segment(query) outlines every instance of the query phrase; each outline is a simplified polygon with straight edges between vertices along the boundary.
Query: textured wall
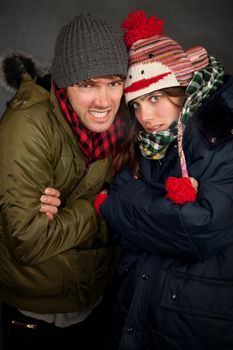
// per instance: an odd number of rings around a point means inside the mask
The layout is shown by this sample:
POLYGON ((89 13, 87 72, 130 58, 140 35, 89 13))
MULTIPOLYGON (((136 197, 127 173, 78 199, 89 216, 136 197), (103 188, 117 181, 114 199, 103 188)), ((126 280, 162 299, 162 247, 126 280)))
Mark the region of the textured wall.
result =
MULTIPOLYGON (((53 51, 55 38, 60 27, 71 19, 74 15, 85 12, 92 12, 107 18, 112 21, 115 25, 119 25, 126 16, 129 11, 143 8, 150 15, 156 15, 165 20, 165 33, 178 41, 186 48, 196 45, 202 45, 213 55, 220 59, 224 65, 227 73, 233 73, 233 47, 232 43, 233 31, 232 21, 233 13, 233 4, 232 0, 224 0, 220 1, 214 0, 178 0, 174 1, 170 0, 150 0, 137 1, 123 0, 112 1, 106 0, 70 0, 66 2, 59 0, 42 0, 38 1, 24 0, 0 0, 0 56, 4 57, 13 51, 18 51, 31 54, 39 63, 49 66, 53 51)), ((12 97, 13 93, 6 90, 0 87, 0 115, 2 115, 6 101, 12 97)))

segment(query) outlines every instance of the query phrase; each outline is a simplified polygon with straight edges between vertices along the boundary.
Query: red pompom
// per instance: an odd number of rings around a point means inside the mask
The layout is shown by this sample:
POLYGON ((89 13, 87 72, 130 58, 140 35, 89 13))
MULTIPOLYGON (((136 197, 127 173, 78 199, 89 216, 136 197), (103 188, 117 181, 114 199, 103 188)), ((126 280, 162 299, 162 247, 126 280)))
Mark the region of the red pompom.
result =
POLYGON ((144 11, 142 10, 138 10, 138 11, 130 13, 127 18, 123 21, 122 26, 122 27, 125 31, 124 39, 127 46, 128 47, 129 47, 135 42, 141 39, 149 38, 150 37, 156 35, 162 35, 163 25, 163 21, 155 17, 157 16, 152 16, 149 18, 147 18, 144 11))
POLYGON ((166 197, 170 199, 174 202, 178 204, 183 204, 187 202, 195 202, 196 198, 196 191, 194 187, 193 187, 189 178, 187 177, 178 178, 174 177, 168 177, 167 182, 166 180, 165 188, 167 192, 166 197))
POLYGON ((97 195, 96 196, 94 200, 94 206, 96 213, 102 217, 102 215, 100 211, 100 207, 103 202, 105 201, 108 196, 108 194, 104 193, 100 193, 97 195))

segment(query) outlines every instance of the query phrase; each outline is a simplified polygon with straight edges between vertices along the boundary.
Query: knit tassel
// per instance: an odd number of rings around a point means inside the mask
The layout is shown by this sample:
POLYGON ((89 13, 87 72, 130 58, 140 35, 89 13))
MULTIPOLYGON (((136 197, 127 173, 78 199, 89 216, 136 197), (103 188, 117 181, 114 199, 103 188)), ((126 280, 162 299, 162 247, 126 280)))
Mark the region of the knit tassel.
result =
POLYGON ((183 138, 183 131, 182 129, 181 114, 178 119, 178 150, 180 162, 182 177, 180 178, 172 177, 168 177, 165 186, 165 190, 167 191, 166 198, 170 199, 174 202, 178 204, 183 204, 187 202, 195 202, 197 190, 193 186, 189 178, 185 156, 183 150, 182 142, 183 138))

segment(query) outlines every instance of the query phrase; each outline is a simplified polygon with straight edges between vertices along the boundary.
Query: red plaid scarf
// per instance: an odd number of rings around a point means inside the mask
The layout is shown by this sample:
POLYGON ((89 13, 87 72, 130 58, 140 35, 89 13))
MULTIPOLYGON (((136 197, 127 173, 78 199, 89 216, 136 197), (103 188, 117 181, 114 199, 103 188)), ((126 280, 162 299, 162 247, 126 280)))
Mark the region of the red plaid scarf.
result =
POLYGON ((115 148, 124 135, 124 131, 126 128, 126 123, 122 115, 118 114, 110 128, 106 131, 99 133, 93 132, 85 128, 80 121, 77 115, 74 111, 69 101, 65 88, 57 88, 55 85, 55 93, 60 105, 60 107, 68 123, 71 127, 77 138, 78 145, 86 157, 87 157, 88 163, 91 163, 98 159, 103 159, 109 156, 115 148))

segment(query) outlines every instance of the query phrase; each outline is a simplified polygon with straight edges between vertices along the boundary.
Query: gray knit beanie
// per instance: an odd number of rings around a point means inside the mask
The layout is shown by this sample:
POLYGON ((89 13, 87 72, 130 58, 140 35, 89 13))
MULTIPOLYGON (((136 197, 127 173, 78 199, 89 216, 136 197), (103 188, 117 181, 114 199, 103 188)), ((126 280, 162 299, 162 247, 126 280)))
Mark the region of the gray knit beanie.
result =
POLYGON ((104 20, 91 14, 84 14, 75 17, 72 21, 63 27, 57 37, 54 54, 50 71, 54 80, 58 87, 65 87, 73 84, 79 81, 103 76, 114 75, 126 75, 128 60, 127 50, 121 33, 104 20))

